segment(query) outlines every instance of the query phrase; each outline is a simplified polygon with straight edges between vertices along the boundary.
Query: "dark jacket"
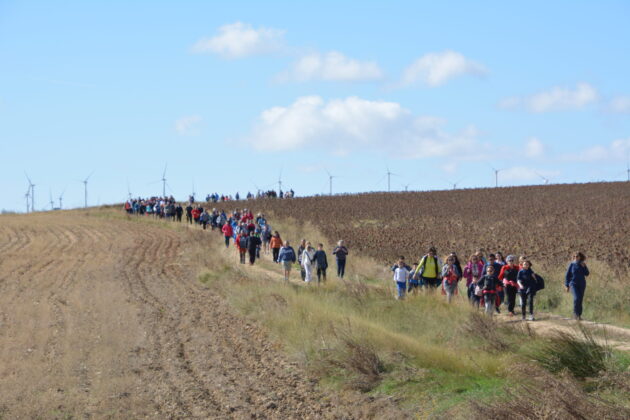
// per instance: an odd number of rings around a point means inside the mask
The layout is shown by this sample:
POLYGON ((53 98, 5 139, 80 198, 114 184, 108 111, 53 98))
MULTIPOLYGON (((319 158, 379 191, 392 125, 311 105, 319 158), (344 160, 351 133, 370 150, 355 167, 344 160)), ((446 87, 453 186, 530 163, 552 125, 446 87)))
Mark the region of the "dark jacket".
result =
POLYGON ((537 285, 536 280, 531 269, 521 269, 518 273, 517 277, 517 281, 521 283, 522 287, 523 288, 519 290, 523 293, 535 293, 537 290, 537 285))
POLYGON ((314 262, 315 260, 317 264, 317 268, 324 269, 328 268, 327 257, 325 251, 321 250, 317 250, 315 253, 314 258, 314 262))
POLYGON ((574 261, 569 264, 565 277, 565 288, 574 285, 581 286, 586 284, 586 277, 590 274, 588 269, 585 264, 584 267, 579 263, 574 261))
POLYGON ((247 240, 247 245, 248 251, 252 252, 256 250, 257 247, 261 245, 261 241, 259 237, 255 236, 249 236, 247 240))
POLYGON ((332 253, 332 254, 336 256, 337 260, 345 260, 348 254, 349 254, 348 249, 344 246, 338 246, 336 247, 335 247, 332 253))
POLYGON ((497 286, 500 284, 498 279, 494 274, 493 276, 487 275, 483 275, 479 280, 477 284, 482 290, 487 293, 491 293, 496 292, 497 286))

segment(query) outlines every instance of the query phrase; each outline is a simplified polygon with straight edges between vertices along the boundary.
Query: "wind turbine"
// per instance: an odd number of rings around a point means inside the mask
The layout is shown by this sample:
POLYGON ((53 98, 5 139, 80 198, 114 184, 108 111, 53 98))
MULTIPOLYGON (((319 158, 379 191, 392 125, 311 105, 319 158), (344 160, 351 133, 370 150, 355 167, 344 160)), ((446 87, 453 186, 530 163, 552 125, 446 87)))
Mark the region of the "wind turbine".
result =
POLYGON ((278 183, 278 194, 280 195, 282 191, 282 183, 281 179, 282 173, 282 167, 279 174, 278 183))
POLYGON ((163 184, 163 192, 162 197, 166 197, 166 181, 167 181, 165 177, 166 176, 167 164, 166 162, 165 167, 163 173, 162 179, 161 180, 163 184))
POLYGON ((93 171, 82 181, 84 184, 84 207, 87 208, 87 203, 88 197, 87 186, 89 178, 93 175, 94 171, 93 171))
POLYGON ((29 183, 29 188, 31 196, 31 212, 34 212, 34 191, 35 183, 34 185, 25 171, 25 173, 26 177, 29 183))
POLYGON ((548 185, 550 181, 548 178, 537 172, 534 173, 541 178, 544 182, 545 185, 548 185))
POLYGON ((398 176, 397 174, 391 172, 387 166, 387 176, 388 188, 388 192, 391 192, 391 186, 390 188, 391 182, 391 175, 398 176))
POLYGON ((410 185, 411 184, 406 184, 402 186, 405 188, 405 192, 408 192, 408 188, 410 185))
POLYGON ((329 181, 329 195, 333 196, 332 195, 332 186, 333 178, 334 178, 338 177, 333 175, 326 169, 327 175, 328 173, 329 181))
POLYGON ((54 203, 52 195, 52 189, 50 189, 50 194, 49 196, 50 200, 51 210, 54 210, 54 203))
POLYGON ((462 179, 461 179, 456 182, 448 181, 450 185, 451 184, 452 185, 452 189, 455 190, 457 189, 457 185, 464 180, 462 179))
POLYGON ((495 187, 498 187, 498 176, 499 172, 503 171, 505 169, 497 169, 491 165, 489 163, 488 165, 493 169, 495 176, 495 187))
POLYGON ((63 196, 65 193, 65 188, 61 194, 60 193, 59 200, 59 208, 60 210, 64 207, 62 207, 62 202, 63 196))
POLYGON ((26 206, 26 212, 28 213, 30 209, 30 190, 31 188, 29 183, 29 186, 26 193, 25 192, 26 206))

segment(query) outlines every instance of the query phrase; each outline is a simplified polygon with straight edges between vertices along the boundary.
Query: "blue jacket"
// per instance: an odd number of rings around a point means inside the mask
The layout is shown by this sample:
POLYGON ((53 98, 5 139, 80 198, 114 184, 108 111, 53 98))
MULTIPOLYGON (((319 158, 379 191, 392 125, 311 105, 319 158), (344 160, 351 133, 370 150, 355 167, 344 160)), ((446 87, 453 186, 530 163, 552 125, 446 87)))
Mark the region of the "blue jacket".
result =
POLYGON ((517 277, 517 281, 521 283, 523 287, 520 292, 529 293, 535 293, 537 289, 536 281, 533 275, 533 271, 530 269, 521 269, 518 273, 517 277))
POLYGON ((278 256, 278 260, 279 262, 283 262, 287 261, 294 262, 296 261, 296 257, 294 249, 291 247, 282 247, 279 252, 278 256))
POLYGON ((585 264, 584 267, 577 262, 574 261, 569 264, 565 277, 565 288, 575 284, 576 285, 581 286, 586 284, 586 278, 589 274, 589 271, 585 264))
POLYGON ((322 269, 326 269, 328 267, 327 258, 325 251, 321 250, 317 250, 314 255, 314 259, 317 263, 317 267, 322 269))

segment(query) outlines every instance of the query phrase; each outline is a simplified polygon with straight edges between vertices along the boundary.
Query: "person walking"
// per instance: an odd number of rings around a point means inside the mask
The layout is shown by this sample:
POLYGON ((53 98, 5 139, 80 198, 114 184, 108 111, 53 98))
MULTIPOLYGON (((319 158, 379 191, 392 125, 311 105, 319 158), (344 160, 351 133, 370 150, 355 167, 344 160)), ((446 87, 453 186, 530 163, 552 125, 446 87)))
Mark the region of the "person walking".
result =
POLYGON ((263 249, 265 254, 269 254, 270 247, 270 243, 272 235, 271 226, 267 224, 264 218, 262 218, 258 220, 260 220, 259 225, 261 229, 261 238, 263 245, 263 249))
POLYGON ((461 272, 455 264, 455 256, 449 255, 441 271, 442 285, 442 292, 446 295, 447 299, 447 303, 451 303, 453 295, 457 294, 458 288, 458 282, 461 277, 461 272))
POLYGON ((467 264, 464 270, 463 277, 467 278, 466 279, 467 295, 469 300, 473 305, 477 307, 479 305, 480 297, 474 293, 479 279, 481 278, 483 270, 483 263, 481 262, 476 254, 471 255, 467 264))
POLYGON ((280 262, 278 260, 279 252, 282 246, 282 240, 278 231, 274 231, 274 233, 271 238, 270 241, 270 245, 272 252, 272 258, 275 263, 276 263, 280 262))
POLYGON ((485 312, 489 317, 492 317, 495 311, 496 301, 498 298, 496 289, 499 284, 499 280, 496 276, 495 267, 491 265, 486 267, 486 274, 480 278, 477 284, 480 288, 482 292, 482 299, 484 304, 485 312))
POLYGON ((537 284, 530 260, 524 260, 522 264, 522 269, 518 272, 517 279, 520 294, 522 301, 521 300, 522 319, 525 320, 526 316, 526 308, 529 302, 529 321, 535 321, 533 308, 534 304, 534 299, 537 289, 537 284))
POLYGON ((404 259, 399 259, 397 265, 394 266, 393 271, 393 279, 396 285, 397 289, 396 299, 403 300, 405 296, 407 284, 407 281, 410 276, 411 271, 410 271, 409 267, 405 264, 404 259))
POLYGON ((283 265, 284 277, 285 282, 288 282, 292 266, 296 261, 296 255, 294 249, 290 245, 289 241, 285 241, 283 247, 279 249, 278 262, 283 265))
POLYGON ((432 246, 429 249, 427 254, 422 257, 418 264, 414 277, 419 277, 421 285, 434 289, 441 285, 440 268, 442 266, 441 262, 437 256, 437 252, 436 248, 432 246))
POLYGON ((585 261, 586 257, 583 253, 578 252, 573 255, 573 260, 569 265, 565 277, 565 283, 566 291, 573 293, 573 314, 575 320, 582 321, 583 301, 586 285, 586 278, 590 273, 585 261))
POLYGON ((193 222, 193 218, 192 214, 193 208, 191 204, 190 204, 185 208, 186 212, 186 220, 188 224, 192 224, 193 222))
POLYGON ((348 250, 343 240, 339 240, 337 245, 334 249, 332 253, 336 257, 337 271, 337 277, 343 279, 345 272, 345 268, 348 254, 349 254, 348 250))
POLYGON ((306 248, 306 239, 302 239, 298 248, 297 255, 298 260, 298 264, 300 268, 300 272, 302 281, 305 281, 306 272, 303 265, 302 259, 304 251, 306 248))
POLYGON ((313 273, 313 269, 316 263, 314 259, 316 250, 311 246, 311 241, 307 242, 304 250, 302 253, 301 263, 304 269, 305 275, 304 281, 309 284, 312 280, 313 273))
POLYGON ((224 236, 226 249, 227 248, 229 248, 230 239, 233 235, 233 231, 232 227, 230 223, 226 223, 222 226, 221 230, 224 236))
MULTIPOLYGON (((494 269, 495 276, 499 274, 501 270, 502 266, 497 260, 496 255, 492 253, 488 254, 488 259, 483 268, 482 276, 487 274, 487 268, 492 265, 494 269)), ((504 294, 503 285, 499 282, 496 286, 495 290, 497 296, 496 303, 496 307, 495 309, 497 313, 500 313, 500 306, 504 299, 504 294)))
POLYGON ((516 295, 519 288, 517 281, 519 267, 515 264, 516 260, 515 255, 508 255, 506 258, 506 265, 502 266, 498 278, 503 282, 505 295, 507 302, 507 307, 510 317, 515 315, 514 311, 516 300, 516 295))
POLYGON ((183 209, 182 205, 178 203, 175 209, 176 218, 177 222, 181 222, 182 221, 183 209))
POLYGON ((202 224, 203 230, 206 230, 208 224, 210 220, 210 216, 208 212, 204 209, 199 218, 200 223, 202 224))
POLYGON ((239 257, 240 261, 241 264, 245 264, 246 260, 247 248, 248 237, 247 232, 240 232, 237 236, 235 240, 235 244, 239 253, 239 257))
POLYGON ((249 264, 254 265, 256 258, 258 250, 262 243, 260 237, 252 233, 250 233, 247 240, 247 250, 249 254, 249 264))
POLYGON ((318 246, 316 253, 315 251, 314 259, 316 263, 317 269, 317 281, 319 286, 322 277, 324 282, 326 282, 326 269, 328 268, 327 257, 326 253, 323 248, 323 244, 319 243, 318 246))

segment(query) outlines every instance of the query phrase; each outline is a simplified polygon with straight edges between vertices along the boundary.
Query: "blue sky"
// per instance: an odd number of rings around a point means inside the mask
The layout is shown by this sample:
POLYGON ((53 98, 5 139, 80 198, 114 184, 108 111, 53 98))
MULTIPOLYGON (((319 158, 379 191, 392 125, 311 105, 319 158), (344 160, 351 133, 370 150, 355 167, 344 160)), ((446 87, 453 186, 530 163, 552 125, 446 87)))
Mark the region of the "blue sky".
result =
POLYGON ((83 205, 83 179, 93 171, 89 186, 89 204, 121 202, 131 193, 144 196, 161 193, 160 178, 166 162, 169 191, 183 201, 194 187, 199 197, 209 192, 232 193, 272 187, 282 171, 283 184, 302 195, 328 192, 328 170, 335 175, 334 192, 356 192, 386 189, 385 171, 392 170, 392 190, 447 189, 452 181, 464 188, 494 185, 493 167, 500 169, 499 182, 503 185, 530 184, 624 179, 630 144, 630 26, 630 3, 626 2, 453 2, 145 2, 45 2, 0 0, 0 209, 24 210, 27 172, 36 185, 36 209, 50 208, 50 191, 56 201, 64 189, 64 208, 83 205))

